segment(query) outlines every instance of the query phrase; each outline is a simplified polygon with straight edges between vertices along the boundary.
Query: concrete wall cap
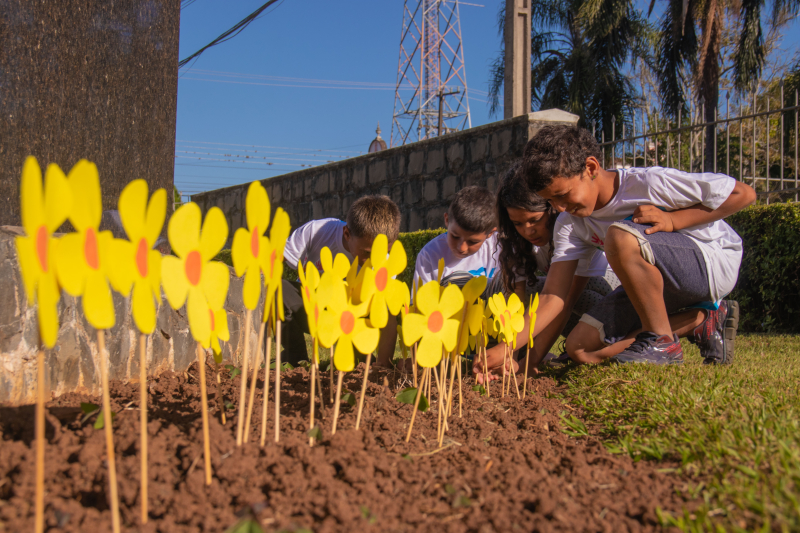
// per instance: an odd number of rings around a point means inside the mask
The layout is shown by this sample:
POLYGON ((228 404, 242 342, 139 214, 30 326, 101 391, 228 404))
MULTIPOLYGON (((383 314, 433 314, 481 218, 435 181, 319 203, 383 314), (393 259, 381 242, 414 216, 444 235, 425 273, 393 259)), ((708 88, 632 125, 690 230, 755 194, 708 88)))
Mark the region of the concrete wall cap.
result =
POLYGON ((529 122, 547 121, 550 122, 566 122, 574 124, 578 124, 579 116, 573 114, 556 108, 552 109, 544 110, 528 113, 528 118, 529 122))

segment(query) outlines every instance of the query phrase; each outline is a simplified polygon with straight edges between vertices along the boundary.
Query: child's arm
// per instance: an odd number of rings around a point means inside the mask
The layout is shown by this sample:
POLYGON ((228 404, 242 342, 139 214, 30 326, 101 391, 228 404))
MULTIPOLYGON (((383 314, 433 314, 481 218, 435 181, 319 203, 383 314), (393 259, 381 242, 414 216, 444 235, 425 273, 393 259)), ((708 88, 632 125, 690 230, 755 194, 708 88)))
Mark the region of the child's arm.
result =
POLYGON ((378 346, 378 353, 377 366, 391 367, 397 341, 397 319, 395 315, 389 314, 387 324, 380 332, 380 338, 378 346))
POLYGON ((672 211, 663 211, 652 205, 638 206, 633 215, 633 222, 638 224, 653 225, 645 231, 646 235, 662 231, 671 232, 717 221, 739 211, 755 202, 756 194, 752 187, 737 181, 731 194, 718 208, 713 210, 699 203, 689 207, 672 211))

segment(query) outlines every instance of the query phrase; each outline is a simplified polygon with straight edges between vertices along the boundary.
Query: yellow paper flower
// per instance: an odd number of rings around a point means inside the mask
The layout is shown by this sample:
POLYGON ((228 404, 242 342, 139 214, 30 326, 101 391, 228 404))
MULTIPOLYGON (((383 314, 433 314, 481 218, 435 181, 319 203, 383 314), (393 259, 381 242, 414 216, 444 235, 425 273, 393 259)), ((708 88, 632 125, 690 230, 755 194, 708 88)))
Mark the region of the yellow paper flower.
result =
POLYGON ((228 226, 222 211, 214 206, 208 211, 201 229, 201 212, 197 204, 190 202, 179 207, 170 219, 168 227, 168 236, 173 251, 177 256, 164 256, 162 260, 162 279, 164 291, 171 306, 176 310, 186 303, 187 313, 190 329, 194 339, 207 347, 210 341, 211 329, 211 319, 207 309, 218 310, 224 306, 229 284, 229 270, 224 264, 210 260, 219 253, 225 243, 228 233, 228 226))
POLYGON ((514 345, 516 344, 516 334, 524 328, 524 318, 520 311, 522 307, 522 303, 516 294, 512 294, 509 298, 507 304, 503 293, 497 293, 489 300, 488 304, 494 316, 495 328, 502 334, 504 342, 514 345))
POLYGON ((355 365, 355 360, 353 346, 362 353, 370 353, 376 349, 380 335, 379 330, 368 326, 365 316, 368 308, 368 303, 354 304, 348 300, 345 286, 343 282, 329 278, 321 282, 333 284, 320 293, 326 295, 327 301, 320 300, 320 304, 326 307, 320 317, 318 333, 320 344, 329 348, 336 343, 333 359, 335 365, 338 370, 347 372, 352 371, 355 365))
POLYGON ((407 288, 403 282, 393 278, 406 269, 407 259, 406 254, 401 242, 395 241, 390 252, 388 252, 388 240, 386 235, 380 233, 373 241, 370 260, 371 267, 363 268, 363 282, 360 293, 360 301, 367 301, 371 295, 370 314, 370 321, 373 326, 380 328, 385 327, 388 321, 388 311, 395 315, 399 314, 404 302, 404 287, 407 294, 407 288))
POLYGON ((56 256, 58 280, 65 291, 75 297, 82 296, 82 304, 85 317, 90 324, 97 329, 107 329, 113 327, 115 323, 114 307, 108 277, 113 267, 110 256, 113 237, 110 231, 99 232, 98 228, 102 217, 102 202, 98 171, 96 165, 86 160, 80 160, 69 172, 68 178, 73 200, 69 220, 77 231, 66 235, 60 240, 56 256))
POLYGON ((469 337, 479 332, 483 314, 483 307, 477 306, 475 302, 485 289, 489 280, 484 276, 478 276, 470 279, 461 290, 467 310, 465 315, 462 315, 465 322, 461 328, 461 335, 458 347, 458 353, 464 353, 469 345, 469 337))
POLYGON ((301 285, 301 295, 307 317, 309 329, 309 333, 315 340, 318 336, 318 325, 321 312, 321 308, 318 302, 317 291, 320 281, 320 275, 314 263, 308 262, 305 268, 298 268, 298 275, 301 285))
POLYGON ((262 256, 271 252, 268 239, 263 235, 269 225, 270 213, 270 203, 265 189, 259 182, 255 181, 249 185, 246 201, 246 208, 247 228, 238 228, 234 235, 231 251, 233 266, 238 277, 244 276, 243 291, 244 306, 253 311, 258 304, 261 290, 261 283, 260 272, 263 261, 262 256))
POLYGON ((138 179, 129 183, 122 191, 118 204, 121 221, 129 240, 114 239, 111 244, 109 278, 114 289, 126 296, 133 292, 131 299, 132 314, 138 330, 146 335, 154 331, 156 323, 156 310, 161 298, 161 253, 152 249, 161 232, 166 214, 167 193, 164 189, 157 189, 148 202, 148 186, 146 180, 138 179))
MULTIPOLYGON (((218 365, 222 362, 220 340, 229 341, 230 335, 227 318, 227 314, 224 308, 215 311, 208 309, 210 324, 210 332, 209 343, 213 352, 215 361, 218 365)), ((209 345, 201 343, 206 350, 209 345)))
POLYGON ((283 320, 284 316, 282 286, 284 250, 291 228, 288 215, 282 208, 278 208, 275 215, 270 232, 268 253, 262 255, 262 270, 265 275, 265 282, 267 286, 266 310, 262 319, 264 321, 268 320, 269 316, 273 311, 277 314, 272 319, 283 320))
POLYGON ((442 346, 448 352, 453 350, 457 345, 459 320, 450 318, 463 310, 463 295, 456 285, 449 285, 440 292, 439 282, 431 281, 419 288, 415 302, 418 312, 407 314, 403 319, 403 340, 409 346, 421 339, 417 352, 417 362, 420 366, 429 368, 437 365, 442 358, 442 346))
POLYGON ((533 333, 537 315, 536 312, 538 308, 539 302, 539 294, 537 293, 531 300, 529 304, 529 346, 532 348, 534 341, 533 333))
POLYGON ((28 156, 23 166, 20 188, 20 202, 22 222, 26 235, 16 237, 15 241, 20 269, 28 300, 30 305, 38 304, 38 321, 41 339, 48 348, 52 348, 55 344, 59 327, 58 323, 57 304, 61 294, 56 275, 55 249, 58 242, 51 236, 66 219, 72 207, 72 193, 66 178, 60 168, 54 164, 48 165, 43 192, 41 170, 35 158, 28 156))

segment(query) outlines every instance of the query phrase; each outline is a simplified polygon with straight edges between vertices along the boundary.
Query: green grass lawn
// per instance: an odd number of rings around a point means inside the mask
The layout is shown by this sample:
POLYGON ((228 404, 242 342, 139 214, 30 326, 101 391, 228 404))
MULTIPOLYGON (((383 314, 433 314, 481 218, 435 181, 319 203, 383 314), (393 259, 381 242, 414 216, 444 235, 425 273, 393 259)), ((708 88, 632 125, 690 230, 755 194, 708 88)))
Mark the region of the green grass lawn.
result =
POLYGON ((567 385, 565 401, 582 408, 581 419, 564 417, 564 431, 578 438, 589 433, 601 436, 611 452, 628 454, 636 460, 663 461, 687 482, 679 489, 695 502, 693 509, 680 515, 661 514, 664 525, 676 526, 685 531, 800 531, 800 422, 800 336, 742 335, 737 339, 735 361, 731 366, 703 366, 696 347, 684 342, 686 364, 680 366, 660 367, 640 365, 569 366, 547 372, 567 385))

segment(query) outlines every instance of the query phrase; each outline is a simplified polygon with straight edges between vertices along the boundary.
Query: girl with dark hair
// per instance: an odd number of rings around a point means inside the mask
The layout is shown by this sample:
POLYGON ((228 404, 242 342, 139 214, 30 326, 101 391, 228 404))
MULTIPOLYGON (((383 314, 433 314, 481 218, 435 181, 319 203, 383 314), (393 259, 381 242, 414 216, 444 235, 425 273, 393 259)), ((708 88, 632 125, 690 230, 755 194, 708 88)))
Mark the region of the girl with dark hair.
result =
MULTIPOLYGON (((541 292, 551 261, 553 248, 552 235, 558 214, 545 199, 530 190, 525 180, 516 174, 521 164, 516 161, 504 175, 497 196, 498 236, 499 260, 504 291, 508 294, 515 292, 527 306, 529 295, 541 292)), ((549 350, 561 333, 565 338, 578 322, 585 311, 621 284, 608 265, 604 253, 598 252, 592 260, 579 263, 565 307, 558 319, 553 321, 535 340, 531 353, 530 367, 534 368, 546 357, 549 350)), ((492 350, 489 350, 489 366, 492 370, 494 361, 498 368, 502 365, 502 352, 492 359, 492 350)), ((481 362, 476 362, 476 372, 482 372, 481 362)), ((516 353, 525 356, 525 346, 516 353)), ((566 361, 566 354, 558 359, 566 361)))

